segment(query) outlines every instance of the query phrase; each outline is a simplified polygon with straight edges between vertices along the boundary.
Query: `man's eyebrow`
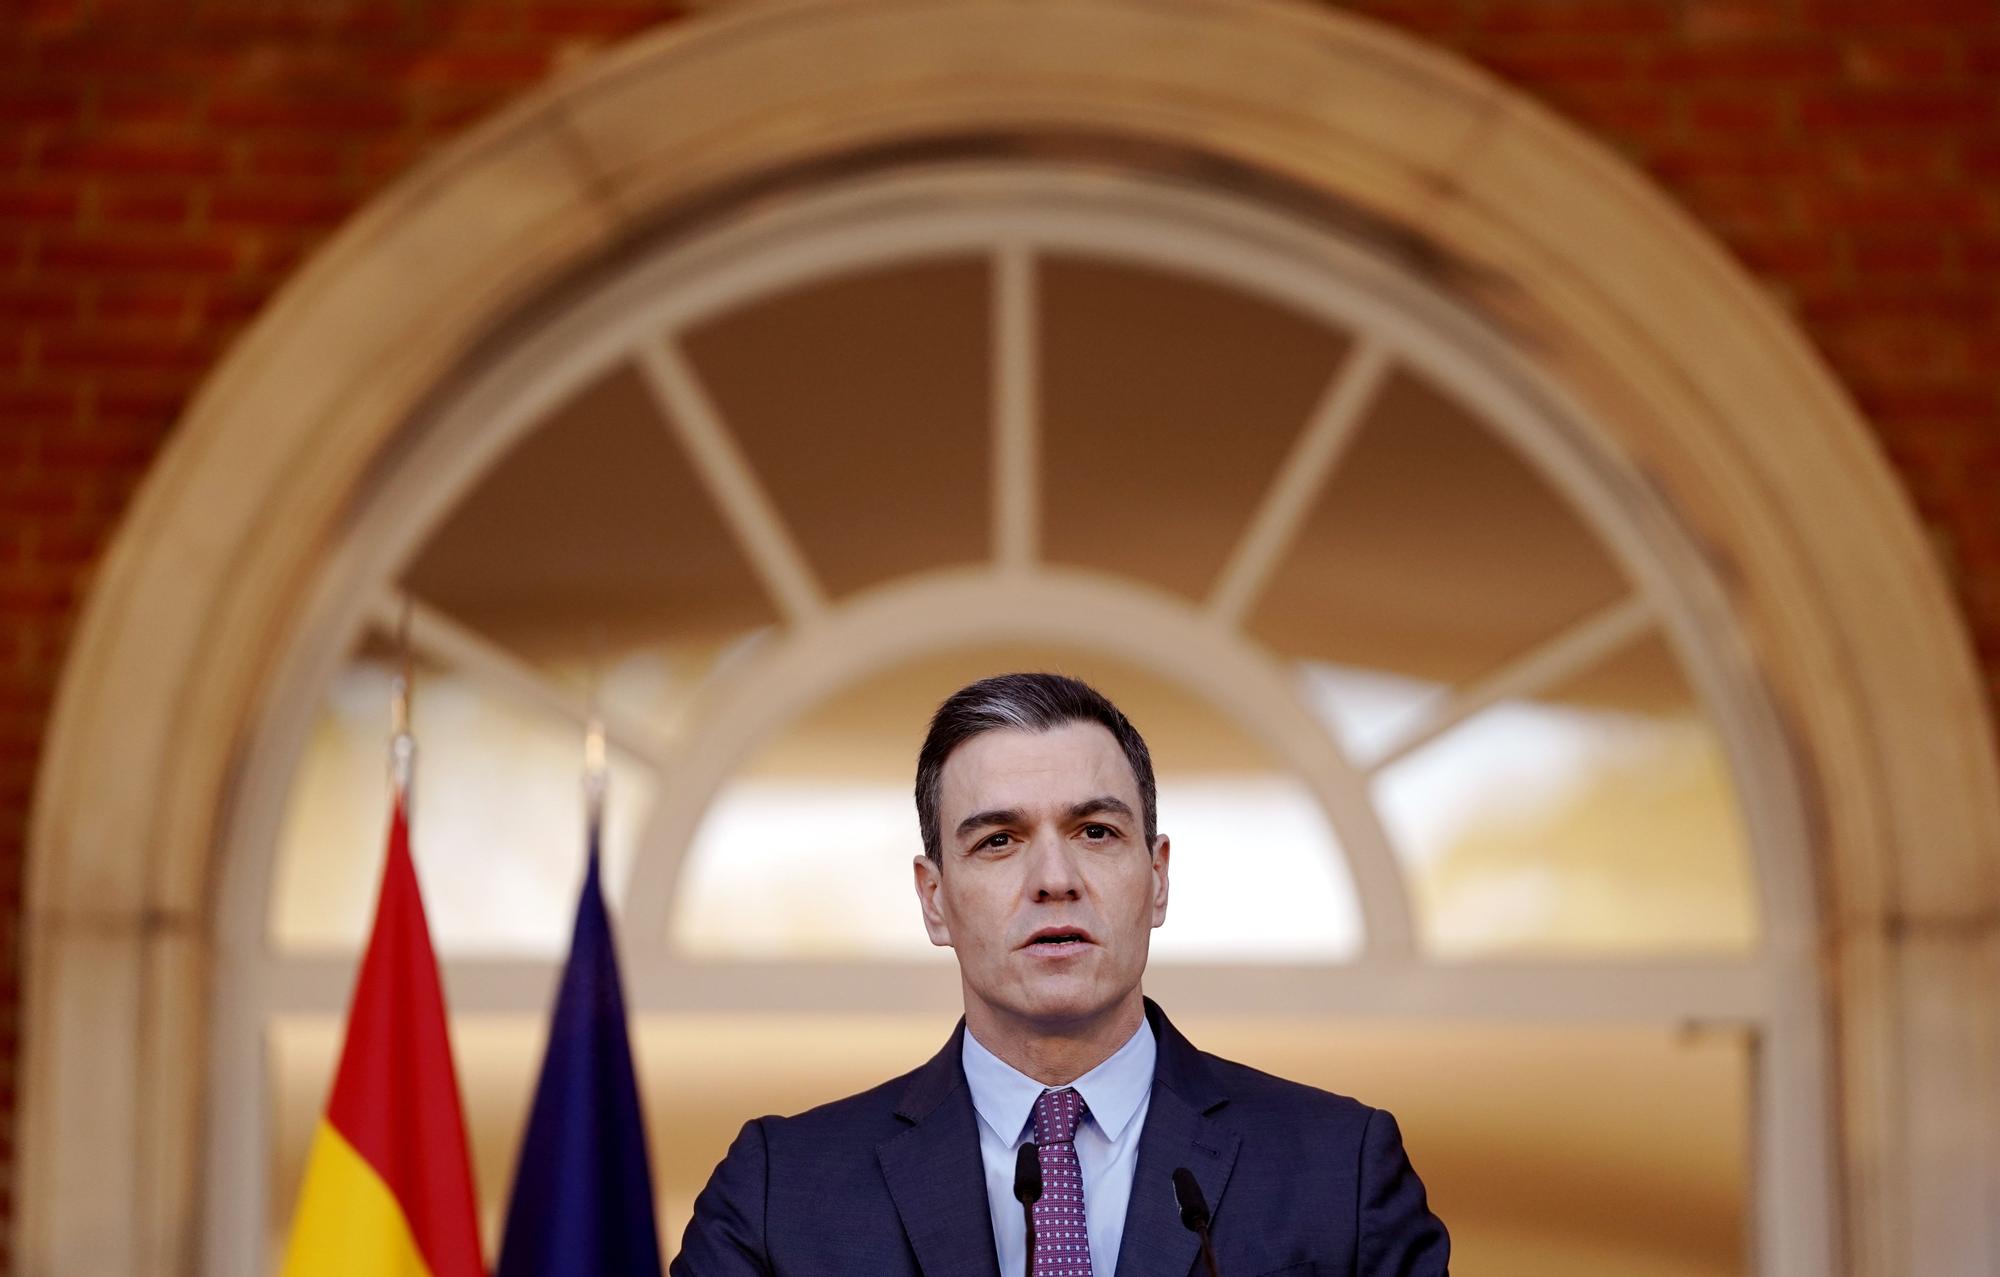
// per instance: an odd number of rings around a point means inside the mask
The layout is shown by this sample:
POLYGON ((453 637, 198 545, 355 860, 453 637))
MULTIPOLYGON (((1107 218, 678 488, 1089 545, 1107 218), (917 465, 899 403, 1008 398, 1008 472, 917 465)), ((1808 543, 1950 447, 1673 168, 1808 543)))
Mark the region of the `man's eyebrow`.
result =
POLYGON ((960 822, 956 830, 957 835, 962 837, 978 828, 986 826, 1017 824, 1021 822, 1021 813, 1013 809, 991 809, 972 814, 960 822))
POLYGON ((1073 805, 1067 814, 1072 821, 1093 815, 1108 814, 1121 815, 1129 819, 1133 817, 1133 812, 1129 805, 1113 795, 1100 795, 1073 805))

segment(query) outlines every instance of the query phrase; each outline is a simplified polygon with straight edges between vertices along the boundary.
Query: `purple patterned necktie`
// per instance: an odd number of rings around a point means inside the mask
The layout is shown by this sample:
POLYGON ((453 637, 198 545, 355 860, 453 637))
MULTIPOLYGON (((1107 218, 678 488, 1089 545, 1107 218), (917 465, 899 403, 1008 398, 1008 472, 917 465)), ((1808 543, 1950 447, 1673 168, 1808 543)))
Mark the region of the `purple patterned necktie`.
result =
POLYGON ((1073 1136, 1087 1110, 1081 1095, 1072 1088, 1042 1092, 1033 1109, 1033 1138, 1038 1146, 1044 1193, 1032 1208, 1035 1242, 1028 1277, 1092 1277, 1082 1178, 1073 1136))

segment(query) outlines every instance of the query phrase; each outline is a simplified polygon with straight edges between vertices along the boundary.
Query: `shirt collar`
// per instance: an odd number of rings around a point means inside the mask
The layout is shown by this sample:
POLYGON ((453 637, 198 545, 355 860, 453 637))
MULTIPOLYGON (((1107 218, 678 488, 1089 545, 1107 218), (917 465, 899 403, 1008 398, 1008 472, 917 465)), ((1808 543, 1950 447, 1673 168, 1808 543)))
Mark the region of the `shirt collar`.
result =
MULTIPOLYGON (((1152 1085, 1158 1046, 1150 1023, 1143 1017, 1131 1038, 1107 1059, 1069 1085, 1080 1092, 1090 1117, 1110 1141, 1118 1142, 1152 1085)), ((1026 1135, 1035 1102, 1046 1088, 1042 1083, 1016 1070, 981 1044, 968 1028, 963 1037, 962 1064, 976 1112, 989 1129, 1010 1147, 1017 1146, 1026 1135)))

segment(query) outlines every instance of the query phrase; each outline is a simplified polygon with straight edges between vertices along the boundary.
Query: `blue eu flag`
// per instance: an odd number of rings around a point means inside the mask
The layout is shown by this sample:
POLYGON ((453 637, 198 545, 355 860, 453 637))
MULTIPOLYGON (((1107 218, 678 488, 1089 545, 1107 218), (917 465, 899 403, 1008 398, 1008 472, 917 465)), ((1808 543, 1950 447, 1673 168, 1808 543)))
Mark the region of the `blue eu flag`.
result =
POLYGON ((587 872, 578 904, 571 948, 557 1000, 540 1081, 522 1147, 495 1277, 659 1277, 662 1272, 644 1127, 630 1049, 621 983, 609 920, 601 892, 596 831, 592 830, 587 872))

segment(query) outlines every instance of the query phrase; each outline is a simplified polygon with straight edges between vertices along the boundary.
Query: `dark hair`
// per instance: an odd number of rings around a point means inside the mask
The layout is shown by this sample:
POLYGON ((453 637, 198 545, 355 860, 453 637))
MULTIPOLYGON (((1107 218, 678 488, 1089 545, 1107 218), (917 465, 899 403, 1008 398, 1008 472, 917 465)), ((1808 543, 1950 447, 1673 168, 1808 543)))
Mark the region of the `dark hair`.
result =
POLYGON ((1137 781, 1147 848, 1152 848, 1157 826, 1156 787, 1149 751, 1138 731, 1111 701, 1082 681, 1055 673, 1012 673, 983 679, 964 687, 945 700, 933 716, 918 757, 914 795, 926 856, 941 862, 942 844, 939 816, 941 774, 950 755, 969 738, 994 730, 1046 731, 1070 722, 1095 722, 1109 729, 1129 764, 1137 781))

